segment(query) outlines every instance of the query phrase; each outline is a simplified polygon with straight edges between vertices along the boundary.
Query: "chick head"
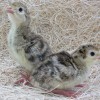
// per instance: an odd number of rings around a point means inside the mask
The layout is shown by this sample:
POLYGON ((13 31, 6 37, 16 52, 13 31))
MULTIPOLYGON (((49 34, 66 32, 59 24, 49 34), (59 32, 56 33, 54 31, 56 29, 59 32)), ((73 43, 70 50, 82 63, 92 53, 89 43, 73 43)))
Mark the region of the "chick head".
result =
POLYGON ((30 16, 29 18, 29 13, 26 6, 20 2, 15 2, 9 5, 11 6, 8 8, 7 7, 7 11, 8 17, 12 25, 13 24, 18 25, 23 23, 27 21, 29 24, 30 16))
POLYGON ((100 54, 99 50, 96 46, 87 44, 85 45, 83 45, 78 48, 72 55, 73 55, 75 59, 80 59, 81 62, 87 65, 91 65, 96 61, 97 61, 98 58, 100 61, 100 54))

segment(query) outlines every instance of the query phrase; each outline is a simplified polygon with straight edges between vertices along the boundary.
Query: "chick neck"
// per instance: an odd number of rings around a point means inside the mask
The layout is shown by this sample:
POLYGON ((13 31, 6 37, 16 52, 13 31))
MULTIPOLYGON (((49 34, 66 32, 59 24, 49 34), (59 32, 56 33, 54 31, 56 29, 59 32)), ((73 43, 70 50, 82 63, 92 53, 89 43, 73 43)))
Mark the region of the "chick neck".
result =
POLYGON ((30 23, 28 19, 28 22, 27 20, 21 23, 11 22, 11 26, 8 36, 7 41, 8 39, 8 45, 10 46, 14 44, 16 42, 18 45, 20 41, 18 40, 21 40, 23 36, 26 38, 30 35, 31 31, 30 27, 30 23))
POLYGON ((91 61, 93 62, 90 61, 90 63, 87 59, 83 59, 83 58, 79 56, 80 57, 75 58, 74 56, 73 58, 74 62, 79 70, 79 73, 81 71, 82 72, 86 72, 88 69, 88 72, 91 67, 91 65, 95 62, 91 61))
POLYGON ((10 34, 13 34, 13 36, 17 35, 27 35, 31 32, 30 25, 30 17, 27 17, 25 21, 24 22, 16 21, 12 20, 14 21, 11 21, 11 25, 10 34), (14 34, 15 34, 16 35, 14 35, 14 34))
POLYGON ((86 65, 86 64, 83 60, 83 59, 79 57, 75 58, 73 56, 73 59, 77 66, 81 67, 85 67, 86 65))
POLYGON ((30 29, 29 25, 30 27, 30 23, 29 19, 25 19, 27 20, 23 22, 17 21, 16 21, 12 23, 11 22, 11 27, 15 27, 17 29, 21 27, 21 28, 26 27, 28 28, 26 29, 30 29))

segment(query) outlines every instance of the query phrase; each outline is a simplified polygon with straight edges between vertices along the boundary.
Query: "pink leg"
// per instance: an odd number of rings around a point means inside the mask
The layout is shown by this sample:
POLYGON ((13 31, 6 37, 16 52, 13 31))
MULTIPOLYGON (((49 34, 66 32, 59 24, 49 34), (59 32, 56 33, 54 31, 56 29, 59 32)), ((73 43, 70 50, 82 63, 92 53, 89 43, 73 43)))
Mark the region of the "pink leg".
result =
POLYGON ((20 79, 13 84, 17 85, 22 83, 23 85, 34 86, 29 82, 31 81, 30 76, 29 74, 22 74, 21 72, 21 79, 20 79))
POLYGON ((76 85, 75 87, 79 87, 82 88, 83 86, 83 88, 87 86, 87 84, 78 84, 80 85, 76 85))
POLYGON ((79 94, 82 94, 78 92, 78 94, 76 91, 70 90, 64 90, 56 89, 52 91, 53 93, 62 95, 68 97, 72 97, 76 98, 79 94))

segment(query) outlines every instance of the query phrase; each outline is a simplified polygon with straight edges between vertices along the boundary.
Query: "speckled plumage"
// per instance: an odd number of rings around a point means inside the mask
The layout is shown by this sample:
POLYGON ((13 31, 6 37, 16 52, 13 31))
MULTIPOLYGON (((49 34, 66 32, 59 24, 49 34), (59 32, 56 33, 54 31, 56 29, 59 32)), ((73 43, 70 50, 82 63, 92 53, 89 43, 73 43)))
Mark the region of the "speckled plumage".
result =
POLYGON ((84 45, 82 46, 81 46, 76 50, 72 53, 70 55, 69 53, 64 51, 54 54, 53 54, 46 59, 37 69, 34 73, 33 71, 33 79, 36 79, 33 81, 37 84, 33 84, 37 87, 39 86, 46 89, 51 89, 51 90, 56 88, 61 89, 65 89, 74 87, 74 86, 82 83, 88 76, 89 65, 90 67, 94 62, 96 58, 96 57, 100 56, 98 48, 94 47, 96 46, 90 45, 84 45), (92 57, 90 54, 90 52, 95 53, 95 56, 92 57))

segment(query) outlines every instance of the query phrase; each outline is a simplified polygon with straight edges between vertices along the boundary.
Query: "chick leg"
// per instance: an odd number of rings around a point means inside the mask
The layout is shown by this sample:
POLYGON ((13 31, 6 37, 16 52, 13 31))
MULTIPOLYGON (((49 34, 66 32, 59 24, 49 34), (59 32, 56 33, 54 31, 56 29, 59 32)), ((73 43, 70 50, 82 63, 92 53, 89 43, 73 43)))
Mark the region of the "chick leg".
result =
POLYGON ((29 82, 31 82, 30 75, 29 74, 25 74, 21 73, 21 78, 13 84, 18 85, 22 83, 23 85, 34 86, 29 82))
POLYGON ((78 87, 83 88, 87 86, 86 84, 80 84, 75 86, 76 87, 78 87))
POLYGON ((70 90, 66 90, 56 89, 52 91, 52 93, 57 94, 58 94, 68 97, 72 97, 76 98, 80 93, 79 92, 77 93, 76 91, 70 90))

